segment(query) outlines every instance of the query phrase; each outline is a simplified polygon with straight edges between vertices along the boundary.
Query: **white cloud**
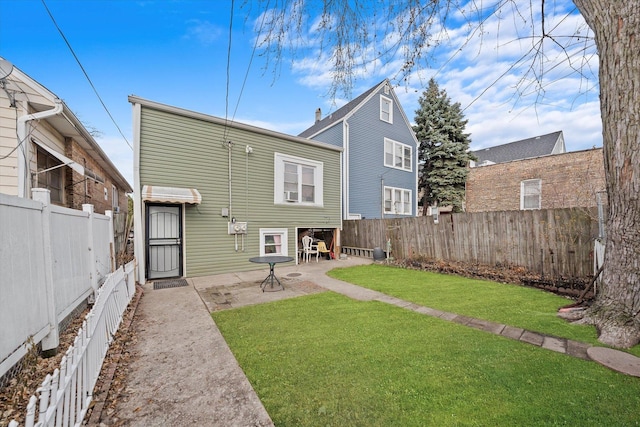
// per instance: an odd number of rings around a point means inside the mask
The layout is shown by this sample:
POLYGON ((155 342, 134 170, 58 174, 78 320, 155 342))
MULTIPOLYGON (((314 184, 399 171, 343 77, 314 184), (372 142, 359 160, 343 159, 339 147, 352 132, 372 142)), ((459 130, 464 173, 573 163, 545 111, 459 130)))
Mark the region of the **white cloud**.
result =
POLYGON ((210 45, 220 38, 223 33, 221 28, 207 21, 203 21, 196 19, 187 21, 187 29, 184 38, 189 39, 193 39, 205 45, 210 45))
MULTIPOLYGON (((447 28, 432 27, 433 41, 438 47, 423 58, 424 62, 405 76, 402 71, 405 64, 403 49, 410 48, 401 45, 393 56, 372 60, 380 52, 400 42, 398 33, 380 34, 376 42, 365 48, 355 63, 369 59, 368 66, 354 68, 353 98, 385 78, 390 78, 409 120, 413 121, 419 97, 426 88, 429 78, 434 77, 442 89, 446 89, 452 101, 460 103, 468 120, 467 131, 471 133, 474 149, 510 142, 560 130, 564 131, 567 148, 573 150, 602 145, 601 124, 598 96, 598 60, 590 31, 570 0, 556 1, 546 7, 545 28, 554 37, 545 39, 541 51, 534 49, 541 39, 528 37, 532 33, 541 35, 540 8, 527 0, 506 2, 498 15, 477 17, 467 11, 466 18, 459 13, 452 15, 452 25, 447 28), (476 32, 469 38, 469 31, 476 28, 476 32), (581 38, 569 37, 578 34, 581 38)), ((307 50, 293 61, 292 70, 299 84, 326 96, 334 78, 330 53, 307 50)), ((333 103, 329 99, 323 104, 333 110, 347 102, 341 99, 333 103)), ((379 28, 389 28, 387 22, 379 21, 379 28)), ((281 124, 278 129, 286 130, 287 126, 281 124)))

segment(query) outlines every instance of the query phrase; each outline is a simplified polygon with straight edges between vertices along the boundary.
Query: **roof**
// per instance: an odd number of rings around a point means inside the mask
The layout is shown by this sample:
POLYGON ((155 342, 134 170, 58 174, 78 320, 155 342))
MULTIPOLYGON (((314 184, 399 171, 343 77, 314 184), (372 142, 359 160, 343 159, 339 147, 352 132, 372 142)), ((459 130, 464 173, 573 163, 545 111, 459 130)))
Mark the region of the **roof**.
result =
POLYGON ((486 162, 493 163, 502 163, 517 160, 540 157, 549 155, 562 153, 566 151, 564 147, 564 141, 562 131, 558 131, 552 133, 512 142, 505 144, 478 150, 472 152, 478 159, 476 164, 480 165, 486 162), (560 142, 560 147, 557 146, 560 142))
POLYGON ((385 83, 387 83, 387 78, 381 82, 349 102, 339 109, 317 122, 309 128, 299 134, 300 137, 309 138, 313 136, 322 130, 330 127, 334 124, 342 120, 352 111, 356 109, 374 92, 375 92, 385 83))
POLYGON ((34 113, 51 109, 57 99, 62 103, 63 109, 62 113, 43 119, 56 129, 62 136, 72 138, 101 166, 115 183, 126 192, 132 192, 133 190, 131 186, 102 149, 82 123, 64 101, 55 94, 29 76, 14 65, 12 73, 20 80, 31 87, 52 103, 49 105, 42 104, 35 102, 29 103, 32 108, 34 113))
POLYGON ((302 144, 315 146, 334 151, 343 151, 342 147, 338 147, 328 144, 282 133, 238 122, 185 109, 149 100, 133 95, 129 95, 128 99, 130 103, 134 105, 138 104, 145 107, 174 114, 197 119, 213 123, 220 125, 278 138, 283 139, 302 144))

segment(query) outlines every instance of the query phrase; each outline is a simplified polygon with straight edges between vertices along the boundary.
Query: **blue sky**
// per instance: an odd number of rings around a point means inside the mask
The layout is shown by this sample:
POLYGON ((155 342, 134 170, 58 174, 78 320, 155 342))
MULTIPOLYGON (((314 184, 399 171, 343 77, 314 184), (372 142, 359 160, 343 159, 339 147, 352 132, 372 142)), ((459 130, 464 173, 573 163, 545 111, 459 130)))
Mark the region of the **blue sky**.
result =
MULTIPOLYGON (((313 124, 315 110, 320 106, 325 115, 349 101, 339 92, 337 99, 329 99, 330 69, 311 42, 292 58, 286 50, 281 67, 275 72, 259 51, 252 55, 261 9, 257 6, 241 8, 243 0, 235 1, 230 52, 228 42, 232 1, 176 0, 45 0, 48 7, 124 136, 133 145, 131 107, 126 98, 131 94, 155 101, 295 135, 313 124)), ((524 85, 522 96, 514 96, 518 83, 532 64, 530 60, 511 70, 511 65, 531 47, 530 39, 515 40, 526 31, 507 9, 502 15, 484 22, 482 32, 469 39, 459 18, 454 15, 450 28, 443 28, 441 43, 429 65, 398 81, 401 58, 391 56, 357 71, 352 92, 353 98, 385 78, 390 78, 407 116, 412 122, 419 99, 431 76, 464 109, 472 150, 563 130, 568 152, 602 145, 601 126, 597 81, 597 58, 592 47, 586 47, 587 67, 579 52, 585 45, 577 44, 570 49, 573 67, 581 69, 589 81, 569 71, 565 54, 552 42, 545 44, 543 61, 535 63, 534 71, 545 70, 543 93, 524 85)), ((40 0, 0 0, 0 55, 63 99, 83 122, 101 132, 97 140, 125 177, 133 184, 132 151, 106 112, 40 0)), ((577 13, 561 20, 574 6, 571 1, 557 0, 547 11, 546 28, 556 27, 558 37, 572 33, 584 23, 577 13)), ((530 0, 517 0, 529 22, 535 21, 537 10, 524 12, 530 0)))

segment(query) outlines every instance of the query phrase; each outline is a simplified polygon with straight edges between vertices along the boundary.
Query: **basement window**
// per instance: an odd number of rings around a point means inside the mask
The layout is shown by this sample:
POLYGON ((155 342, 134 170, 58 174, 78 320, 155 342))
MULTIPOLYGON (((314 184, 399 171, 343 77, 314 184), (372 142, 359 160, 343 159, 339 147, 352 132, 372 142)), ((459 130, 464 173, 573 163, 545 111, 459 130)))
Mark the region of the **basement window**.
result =
POLYGON ((288 254, 288 231, 285 227, 284 229, 260 229, 260 256, 280 255, 287 256, 288 254))

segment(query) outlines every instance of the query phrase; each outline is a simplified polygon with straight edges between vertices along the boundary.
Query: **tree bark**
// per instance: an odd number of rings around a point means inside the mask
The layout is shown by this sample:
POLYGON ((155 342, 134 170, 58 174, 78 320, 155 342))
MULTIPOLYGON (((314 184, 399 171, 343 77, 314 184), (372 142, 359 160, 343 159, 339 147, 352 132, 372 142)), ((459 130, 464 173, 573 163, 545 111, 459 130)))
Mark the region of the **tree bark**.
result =
POLYGON ((602 275, 602 285, 594 303, 584 317, 599 330, 599 341, 619 348, 628 348, 640 343, 640 0, 613 1, 607 0, 573 0, 593 31, 599 55, 599 73, 601 112, 603 124, 603 142, 604 162, 608 200, 608 212, 604 267, 602 275))

